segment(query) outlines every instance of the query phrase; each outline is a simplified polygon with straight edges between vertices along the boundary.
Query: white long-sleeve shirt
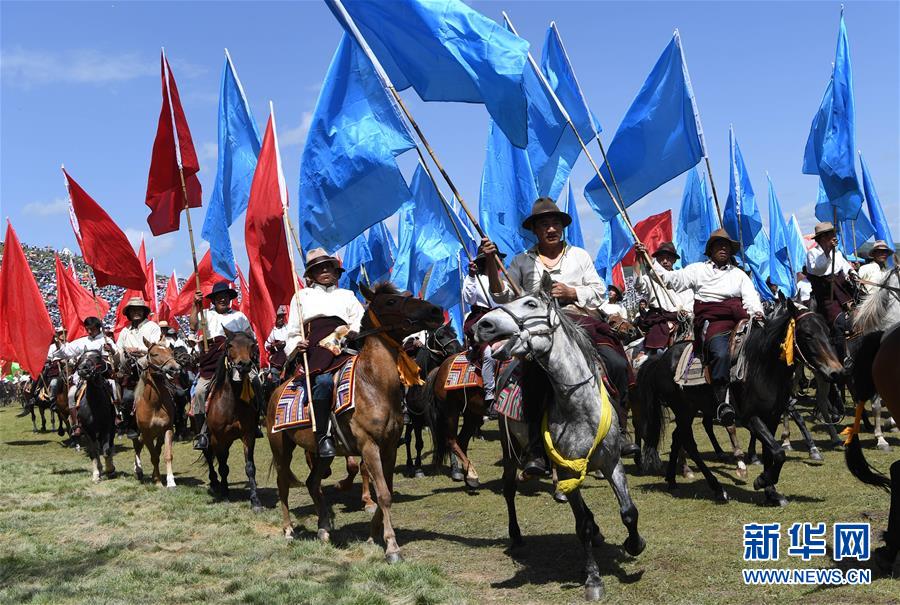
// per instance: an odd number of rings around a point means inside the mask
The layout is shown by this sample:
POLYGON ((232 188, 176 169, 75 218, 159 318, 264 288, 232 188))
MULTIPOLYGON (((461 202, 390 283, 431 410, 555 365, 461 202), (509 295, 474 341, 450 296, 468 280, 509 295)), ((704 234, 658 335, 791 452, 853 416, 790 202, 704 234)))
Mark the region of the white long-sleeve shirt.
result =
POLYGON ((463 302, 471 307, 475 305, 486 308, 492 308, 498 305, 490 295, 490 290, 489 281, 487 275, 480 275, 475 276, 467 275, 464 279, 462 287, 463 302))
MULTIPOLYGON (((694 291, 687 288, 679 290, 664 286, 656 282, 651 282, 652 278, 647 275, 638 275, 634 282, 635 290, 641 298, 646 299, 649 307, 660 309, 667 312, 677 312, 682 311, 693 314, 694 291)), ((657 269, 666 272, 660 265, 657 269)))
MULTIPOLYGON (((890 271, 886 268, 882 268, 877 262, 871 261, 861 267, 859 271, 859 278, 876 283, 881 283, 887 276, 890 271)), ((874 287, 863 283, 859 285, 867 293, 871 293, 874 287)))
POLYGON ((266 348, 271 347, 276 341, 287 342, 289 330, 288 325, 286 324, 281 327, 274 327, 267 338, 265 344, 266 348))
MULTIPOLYGON (((566 244, 563 253, 555 267, 547 268, 541 260, 536 246, 514 257, 508 269, 509 278, 519 286, 524 293, 533 293, 539 289, 543 273, 547 272, 554 281, 564 284, 575 289, 577 305, 589 309, 597 309, 603 304, 606 291, 606 285, 597 273, 590 255, 584 249, 566 244)), ((491 293, 495 301, 500 304, 512 301, 516 297, 508 283, 504 283, 504 290, 500 293, 491 293)))
MULTIPOLYGON (((817 245, 807 251, 806 267, 809 273, 821 277, 832 275, 832 255, 827 255, 819 245, 817 245)), ((833 248, 834 260, 834 273, 838 274, 841 273, 848 277, 852 273, 856 274, 853 268, 843 255, 839 249, 833 248)))
POLYGON ((608 316, 618 315, 624 318, 628 317, 625 307, 618 303, 614 303, 607 301, 600 306, 600 310, 604 312, 608 316))
POLYGON ((111 339, 103 337, 102 333, 94 337, 88 336, 84 336, 66 344, 54 353, 54 359, 75 359, 87 351, 98 351, 105 356, 108 355, 103 347, 107 344, 114 345, 111 339))
POLYGON ((244 332, 256 340, 249 320, 242 312, 231 309, 225 313, 219 313, 213 309, 206 310, 207 337, 210 339, 225 336, 225 330, 232 332, 244 332))
POLYGON ((719 268, 711 261, 692 263, 681 269, 672 271, 665 271, 659 263, 654 261, 653 265, 665 285, 676 290, 689 289, 693 291, 695 300, 701 302, 720 302, 730 298, 741 298, 744 309, 750 314, 762 313, 762 304, 750 278, 739 267, 729 264, 719 268))
POLYGON ((146 353, 148 349, 144 342, 145 338, 149 343, 156 343, 160 341, 161 337, 161 331, 159 327, 155 322, 146 319, 136 328, 132 328, 130 324, 123 328, 120 332, 116 342, 116 346, 120 360, 124 362, 127 355, 125 349, 136 349, 142 353, 146 353))
POLYGON ((300 339, 300 316, 306 323, 317 318, 333 316, 342 319, 352 331, 358 332, 365 311, 352 291, 334 286, 327 287, 315 284, 298 291, 291 300, 291 307, 287 326, 288 330, 285 351, 288 356, 292 353, 300 339))
POLYGON ((808 280, 804 279, 797 282, 797 291, 795 298, 798 302, 805 303, 809 301, 812 295, 812 285, 808 280))

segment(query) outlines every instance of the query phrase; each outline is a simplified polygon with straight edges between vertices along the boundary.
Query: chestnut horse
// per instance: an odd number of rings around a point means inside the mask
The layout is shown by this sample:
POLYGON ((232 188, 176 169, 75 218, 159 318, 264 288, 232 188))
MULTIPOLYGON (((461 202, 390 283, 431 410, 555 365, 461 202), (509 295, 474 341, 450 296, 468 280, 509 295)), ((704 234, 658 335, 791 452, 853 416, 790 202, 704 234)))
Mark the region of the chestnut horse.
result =
POLYGON ((174 431, 176 408, 170 381, 174 380, 181 369, 172 352, 165 344, 148 342, 145 338, 145 344, 148 348, 147 357, 148 366, 141 374, 135 389, 134 402, 134 417, 140 436, 133 440, 135 453, 134 472, 140 482, 143 478, 143 471, 141 461, 141 451, 145 444, 150 454, 153 467, 152 479, 155 484, 161 485, 161 476, 159 466, 163 445, 166 468, 166 487, 175 488, 175 482, 172 467, 174 431))
POLYGON ((227 463, 230 449, 233 442, 240 439, 243 444, 246 473, 249 485, 251 507, 255 513, 263 510, 257 494, 256 471, 254 456, 256 433, 258 422, 257 410, 254 400, 258 387, 253 384, 254 359, 258 359, 256 342, 247 333, 226 331, 225 352, 220 361, 215 375, 209 386, 206 421, 209 429, 209 446, 203 453, 209 468, 210 491, 221 497, 227 497, 229 493, 228 478, 229 468, 227 463), (213 464, 214 456, 218 463, 218 477, 213 464))
MULTIPOLYGON (((361 455, 375 487, 378 507, 372 519, 370 541, 381 532, 386 546, 385 558, 392 563, 402 560, 391 519, 393 477, 400 434, 403 427, 401 406, 404 389, 398 369, 402 351, 400 343, 410 334, 425 329, 434 329, 443 324, 443 314, 440 308, 398 290, 390 283, 379 283, 372 290, 360 283, 360 290, 369 304, 359 333, 362 343, 356 362, 355 379, 355 409, 337 418, 334 427, 339 456, 361 455)), ((288 505, 289 488, 300 484, 290 468, 294 448, 298 446, 312 454, 313 465, 306 484, 318 514, 318 538, 327 542, 332 528, 329 509, 321 489, 321 480, 328 474, 331 459, 324 460, 315 455, 317 444, 311 427, 272 432, 278 402, 287 383, 278 387, 270 398, 267 413, 267 431, 275 468, 285 537, 293 538, 294 533, 288 505)))

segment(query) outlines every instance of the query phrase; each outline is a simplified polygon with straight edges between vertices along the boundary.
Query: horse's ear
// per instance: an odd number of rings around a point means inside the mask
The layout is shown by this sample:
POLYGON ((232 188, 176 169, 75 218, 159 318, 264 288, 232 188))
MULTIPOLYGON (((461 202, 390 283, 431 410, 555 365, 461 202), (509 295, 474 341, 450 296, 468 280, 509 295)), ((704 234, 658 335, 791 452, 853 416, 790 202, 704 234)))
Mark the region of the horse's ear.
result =
MULTIPOLYGON (((792 316, 796 316, 798 314, 798 310, 797 306, 792 299, 788 298, 786 300, 789 312, 792 316)), ((782 294, 782 300, 785 300, 782 294)))
POLYGON ((234 336, 237 333, 223 327, 223 330, 227 340, 232 340, 234 336))
POLYGON ((785 297, 783 292, 779 289, 777 293, 777 298, 780 303, 784 303, 786 301, 786 297, 785 297))
POLYGON ((143 342, 145 347, 149 350, 153 345, 154 343, 150 341, 145 337, 142 337, 143 342))
POLYGON ((365 284, 360 282, 357 284, 360 292, 363 296, 368 302, 372 302, 376 294, 365 284))
POLYGON ((548 271, 544 271, 541 279, 540 288, 542 293, 548 296, 550 296, 553 284, 553 281, 548 271))

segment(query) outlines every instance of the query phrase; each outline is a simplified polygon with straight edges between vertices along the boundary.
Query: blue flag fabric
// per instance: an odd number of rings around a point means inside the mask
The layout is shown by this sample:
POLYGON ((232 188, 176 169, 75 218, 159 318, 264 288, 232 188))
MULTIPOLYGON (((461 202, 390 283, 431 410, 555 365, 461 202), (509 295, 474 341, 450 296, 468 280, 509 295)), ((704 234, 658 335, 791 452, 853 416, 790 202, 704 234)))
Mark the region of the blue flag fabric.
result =
POLYGON ((839 247, 845 256, 856 255, 859 248, 871 238, 875 233, 875 229, 863 210, 861 209, 855 220, 845 220, 839 222, 839 247))
POLYGON ((372 259, 366 267, 368 277, 374 283, 385 281, 389 281, 391 272, 397 252, 397 247, 392 235, 382 221, 372 226, 368 231, 367 242, 372 259))
POLYGON ((392 276, 393 283, 402 289, 406 289, 443 308, 450 308, 459 303, 461 285, 459 266, 462 246, 452 233, 453 227, 440 199, 439 194, 420 164, 414 173, 411 185, 413 198, 401 207, 400 213, 398 250, 392 276))
POLYGON ((565 206, 564 211, 571 216, 572 220, 571 224, 565 229, 565 240, 570 244, 581 248, 585 247, 583 235, 572 186, 570 181, 567 191, 567 202, 565 206))
POLYGON ((527 152, 512 145, 503 132, 495 123, 491 122, 481 186, 479 209, 482 227, 488 236, 509 259, 536 243, 533 233, 523 228, 520 224, 530 213, 533 202, 539 197, 536 188, 527 152))
MULTIPOLYGON (((894 248, 894 242, 887 219, 885 215, 866 164, 860 152, 860 160, 862 168, 863 178, 863 183, 869 218, 875 230, 875 239, 884 240, 890 247, 894 248)), ((893 266, 893 258, 888 258, 888 264, 893 266)))
POLYGON ((201 232, 202 238, 209 242, 213 270, 230 281, 237 281, 233 251, 228 229, 247 208, 254 173, 261 146, 260 135, 230 58, 227 54, 221 80, 218 117, 218 155, 216 179, 201 232))
POLYGON ((612 273, 614 266, 622 260, 634 244, 634 240, 628 230, 622 215, 616 215, 610 222, 603 221, 604 233, 594 264, 600 277, 608 284, 612 283, 612 273))
POLYGON ((680 256, 679 262, 681 266, 706 260, 704 252, 706 243, 711 233, 719 227, 717 216, 713 201, 708 195, 705 180, 695 166, 689 172, 686 181, 676 231, 675 244, 680 256))
MULTIPOLYGON (((463 210, 461 205, 458 200, 454 197, 450 202, 453 212, 453 217, 456 224, 465 241, 465 247, 469 254, 473 257, 477 255, 477 251, 480 241, 477 230, 472 223, 468 216, 463 210)), ((462 256, 466 256, 464 252, 462 256)), ((465 265, 467 266, 467 259, 465 265)))
MULTIPOLYGON (((830 203, 837 212, 838 220, 852 219, 857 215, 862 203, 862 195, 855 165, 855 110, 852 89, 852 73, 846 29, 842 13, 840 21, 839 33, 832 76, 818 111, 814 117, 805 150, 802 170, 803 174, 817 174, 822 181, 830 203)), ((820 220, 833 220, 833 211, 829 218, 820 220)))
POLYGON ((583 141, 588 144, 602 130, 600 124, 589 108, 587 101, 580 87, 556 26, 553 22, 546 32, 541 61, 541 69, 551 87, 565 108, 583 141))
POLYGON ((738 144, 732 127, 729 131, 730 153, 730 183, 728 196, 723 213, 723 226, 732 238, 740 242, 743 247, 751 245, 762 228, 762 220, 750 179, 738 144), (740 216, 740 227, 737 221, 740 216))
MULTIPOLYGON (((356 0, 343 4, 397 89, 402 90, 412 86, 424 101, 454 101, 484 104, 493 119, 517 147, 524 148, 528 142, 525 99, 522 90, 522 79, 530 44, 458 0, 356 0)), ((340 23, 344 20, 332 0, 326 1, 340 23)))
POLYGON ((372 254, 368 243, 367 232, 363 232, 352 240, 345 248, 342 261, 342 266, 345 271, 340 277, 339 286, 352 291, 362 300, 358 285, 360 281, 370 287, 372 283, 368 278, 368 273, 363 271, 363 267, 372 261, 372 254))
MULTIPOLYGON (((658 187, 696 165, 705 154, 695 115, 693 96, 682 55, 678 32, 663 52, 622 121, 608 149, 607 160, 613 170, 623 203, 626 208, 658 187)), ((595 176, 585 188, 585 196, 592 207, 606 221, 619 212, 599 179, 595 176)), ((609 187, 613 186, 608 167, 605 163, 600 169, 609 187)))
POLYGON ((770 263, 769 258, 770 250, 770 246, 768 238, 764 230, 760 229, 750 244, 746 246, 743 253, 743 257, 746 261, 747 268, 750 272, 750 277, 762 300, 772 300, 775 298, 770 291, 766 281, 770 276, 770 263))
POLYGON ((394 157, 416 146, 369 61, 351 38, 345 34, 333 58, 316 105, 303 153, 300 172, 299 217, 301 243, 306 251, 320 245, 331 252, 350 241, 369 227, 393 214, 411 195, 394 157))
POLYGON ((771 180, 767 175, 769 200, 768 210, 769 218, 769 280, 777 286, 785 296, 792 297, 796 294, 796 281, 795 276, 799 268, 794 269, 790 251, 790 238, 789 231, 771 180))
POLYGON ((799 224, 796 218, 796 216, 792 215, 788 227, 788 231, 789 251, 792 262, 792 266, 795 274, 802 271, 806 263, 806 257, 807 251, 799 224))

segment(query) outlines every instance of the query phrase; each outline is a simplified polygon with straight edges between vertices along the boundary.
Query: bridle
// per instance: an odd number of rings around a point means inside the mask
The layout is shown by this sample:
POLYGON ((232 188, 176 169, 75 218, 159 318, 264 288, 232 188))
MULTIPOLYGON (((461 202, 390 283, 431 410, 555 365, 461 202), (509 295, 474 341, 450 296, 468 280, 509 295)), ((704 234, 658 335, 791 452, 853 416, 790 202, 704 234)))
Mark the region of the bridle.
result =
POLYGON ((383 334, 400 330, 412 332, 417 331, 415 328, 423 328, 421 320, 415 320, 405 315, 404 310, 408 303, 417 299, 411 296, 405 296, 399 310, 390 314, 403 317, 400 321, 393 323, 383 323, 371 307, 367 308, 366 315, 373 327, 361 331, 356 335, 356 339, 360 340, 368 336, 378 334, 383 334))
MULTIPOLYGON (((814 371, 816 371, 816 367, 809 362, 803 352, 799 345, 799 339, 795 336, 793 340, 793 345, 795 351, 803 362, 805 364, 814 371)), ((806 310, 793 318, 796 327, 799 325, 800 321, 810 316, 814 316, 819 315, 814 311, 806 310)))
MULTIPOLYGON (((174 377, 181 369, 180 365, 173 354, 162 364, 157 364, 152 361, 152 357, 150 355, 150 349, 148 349, 147 356, 148 365, 146 370, 152 374, 157 375, 165 375, 166 378, 174 377)), ((152 345, 151 349, 155 346, 160 346, 158 345, 152 345)))

